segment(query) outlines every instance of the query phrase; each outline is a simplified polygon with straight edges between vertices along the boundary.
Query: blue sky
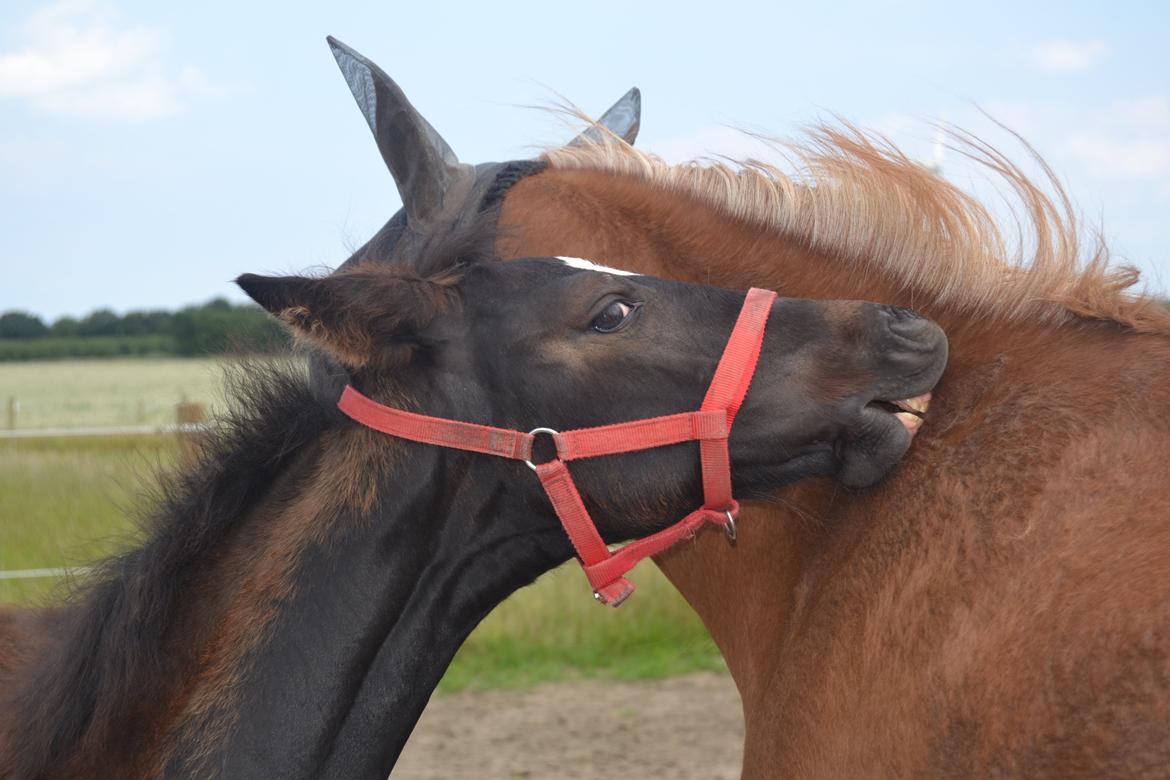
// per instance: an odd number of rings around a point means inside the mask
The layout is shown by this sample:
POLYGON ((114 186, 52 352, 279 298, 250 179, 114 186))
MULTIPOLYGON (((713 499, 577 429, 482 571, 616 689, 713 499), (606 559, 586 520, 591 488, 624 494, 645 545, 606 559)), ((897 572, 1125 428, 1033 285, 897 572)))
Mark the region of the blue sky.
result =
MULTIPOLYGON (((525 106, 548 105, 558 93, 597 114, 634 84, 644 91, 641 145, 676 161, 704 153, 749 154, 758 150, 732 126, 790 136, 812 121, 834 114, 889 134, 916 158, 932 158, 934 132, 923 120, 940 119, 967 127, 1018 153, 1008 138, 977 111, 979 105, 1026 136, 1054 166, 1089 221, 1102 224, 1116 255, 1145 269, 1150 286, 1166 292, 1170 277, 1170 3, 1097 3, 745 3, 595 4, 509 3, 160 3, 141 0, 4 0, 0 19, 0 311, 19 307, 50 318, 106 306, 119 310, 178 306, 220 295, 241 298, 229 280, 242 272, 305 270, 336 265, 398 209, 398 197, 323 39, 331 33, 383 65, 466 162, 527 157, 572 135, 554 116, 525 106)), ((944 173, 963 184, 970 175, 954 155, 943 156, 944 173)))

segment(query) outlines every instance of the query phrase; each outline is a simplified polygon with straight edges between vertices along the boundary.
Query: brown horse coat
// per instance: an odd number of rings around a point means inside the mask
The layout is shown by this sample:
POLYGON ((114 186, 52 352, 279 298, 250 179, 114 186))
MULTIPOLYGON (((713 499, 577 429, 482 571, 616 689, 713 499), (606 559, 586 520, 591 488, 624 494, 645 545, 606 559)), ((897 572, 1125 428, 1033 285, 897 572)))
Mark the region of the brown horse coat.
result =
POLYGON ((942 324, 951 340, 951 361, 915 446, 891 478, 875 489, 849 494, 825 482, 800 484, 746 509, 737 546, 710 532, 658 561, 711 629, 742 695, 747 720, 745 777, 978 776, 1165 776, 1170 766, 1170 343, 1170 317, 1159 303, 1124 291, 1137 275, 1109 266, 1102 246, 1088 263, 1079 262, 1078 230, 1062 190, 1051 200, 1002 155, 970 138, 966 147, 1017 193, 1036 248, 1025 264, 1009 256, 993 220, 980 204, 882 143, 852 131, 825 130, 797 154, 811 183, 762 166, 672 167, 620 143, 549 152, 550 169, 516 184, 503 204, 504 254, 570 253, 631 270, 729 286, 758 285, 797 297, 869 299, 915 307, 942 324))

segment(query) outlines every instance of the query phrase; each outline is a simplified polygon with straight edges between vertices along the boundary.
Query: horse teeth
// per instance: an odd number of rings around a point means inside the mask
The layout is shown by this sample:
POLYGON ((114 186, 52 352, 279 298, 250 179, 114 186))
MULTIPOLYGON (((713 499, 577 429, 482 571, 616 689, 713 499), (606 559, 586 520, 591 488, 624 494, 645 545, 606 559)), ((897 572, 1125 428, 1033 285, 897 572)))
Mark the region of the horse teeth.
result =
POLYGON ((893 414, 907 429, 912 434, 916 433, 921 426, 923 421, 922 418, 910 412, 900 412, 893 414))
POLYGON ((924 415, 928 409, 931 398, 931 393, 926 393, 909 399, 904 399, 892 402, 897 406, 908 411, 917 412, 924 415))

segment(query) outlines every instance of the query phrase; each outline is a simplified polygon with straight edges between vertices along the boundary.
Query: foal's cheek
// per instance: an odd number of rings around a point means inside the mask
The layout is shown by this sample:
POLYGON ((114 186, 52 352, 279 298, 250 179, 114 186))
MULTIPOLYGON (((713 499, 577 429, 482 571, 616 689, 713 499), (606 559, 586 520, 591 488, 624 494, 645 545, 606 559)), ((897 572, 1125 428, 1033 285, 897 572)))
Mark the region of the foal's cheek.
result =
POLYGON ((538 359, 539 370, 550 372, 555 376, 564 378, 577 377, 585 373, 588 363, 585 351, 578 345, 574 345, 564 340, 545 340, 537 344, 535 352, 538 359))

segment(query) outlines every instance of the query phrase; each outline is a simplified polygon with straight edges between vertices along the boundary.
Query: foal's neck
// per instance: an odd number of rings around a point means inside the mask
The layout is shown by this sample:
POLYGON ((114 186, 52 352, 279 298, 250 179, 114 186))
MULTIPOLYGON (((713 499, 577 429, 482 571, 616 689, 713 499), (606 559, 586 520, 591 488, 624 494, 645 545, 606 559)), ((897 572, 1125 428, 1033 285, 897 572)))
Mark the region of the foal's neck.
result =
POLYGON ((532 512, 514 490, 509 491, 507 465, 478 455, 412 444, 394 461, 389 490, 381 492, 370 509, 336 523, 330 540, 307 551, 297 569, 297 583, 274 620, 270 638, 253 654, 234 709, 235 724, 211 761, 231 777, 312 777, 383 778, 388 774, 431 695, 459 646, 480 620, 506 596, 570 556, 563 532, 553 525, 534 533, 529 525, 532 512))
MULTIPOLYGON (((280 418, 261 423, 273 449, 245 460, 206 464, 209 476, 187 480, 215 491, 214 495, 191 494, 165 506, 237 510, 238 518, 219 517, 214 542, 181 544, 196 518, 182 513, 157 518, 160 530, 79 603, 20 640, 38 654, 0 652, 0 661, 26 655, 11 671, 12 685, 0 691, 0 776, 94 776, 385 777, 459 644, 481 619, 509 593, 570 556, 570 549, 558 527, 531 533, 532 509, 516 491, 508 492, 495 459, 400 442, 345 422, 299 433, 296 421, 280 418)), ((32 625, 34 612, 15 618, 2 615, 9 635, 32 625)), ((245 434, 237 445, 257 444, 245 434)))

